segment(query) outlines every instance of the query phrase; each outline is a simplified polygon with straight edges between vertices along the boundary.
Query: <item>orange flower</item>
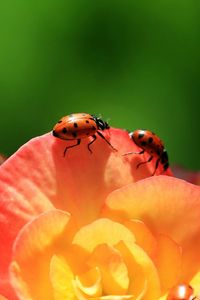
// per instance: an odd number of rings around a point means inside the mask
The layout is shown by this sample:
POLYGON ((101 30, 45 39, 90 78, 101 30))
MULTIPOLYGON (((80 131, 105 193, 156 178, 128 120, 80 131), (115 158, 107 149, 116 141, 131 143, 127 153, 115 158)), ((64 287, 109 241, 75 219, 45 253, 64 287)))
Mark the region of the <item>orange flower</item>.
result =
MULTIPOLYGON (((93 145, 93 155, 87 149, 87 139, 82 141, 81 145, 69 150, 64 159, 63 151, 67 142, 59 140, 48 134, 30 141, 4 163, 0 168, 0 293, 10 300, 22 299, 30 300, 87 300, 91 299, 96 300, 148 300, 165 299, 168 292, 173 286, 182 281, 190 283, 193 287, 195 295, 200 292, 200 262, 199 258, 200 244, 198 240, 200 233, 200 187, 169 176, 156 176, 147 178, 155 168, 155 160, 136 169, 138 162, 146 159, 148 155, 132 155, 124 157, 120 154, 138 150, 125 131, 112 128, 106 136, 119 152, 115 152, 100 138, 93 145)), ((163 167, 159 167, 156 174, 161 173, 163 167)), ((171 170, 166 173, 171 176, 171 170)))

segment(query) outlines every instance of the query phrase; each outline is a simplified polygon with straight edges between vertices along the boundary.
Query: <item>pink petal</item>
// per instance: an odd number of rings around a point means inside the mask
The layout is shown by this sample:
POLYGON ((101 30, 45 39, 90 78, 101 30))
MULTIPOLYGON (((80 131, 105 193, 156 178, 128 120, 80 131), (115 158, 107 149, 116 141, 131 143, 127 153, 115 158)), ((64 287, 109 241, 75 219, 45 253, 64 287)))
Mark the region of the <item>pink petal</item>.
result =
MULTIPOLYGON (((66 157, 63 157, 63 152, 66 146, 75 142, 58 140, 49 133, 33 139, 23 146, 0 167, 0 244, 1 286, 6 286, 7 270, 9 259, 10 261, 12 244, 18 232, 26 222, 32 219, 39 214, 54 207, 68 211, 72 213, 76 216, 79 223, 85 223, 97 217, 102 204, 110 191, 134 180, 130 167, 119 153, 115 153, 103 139, 99 138, 93 145, 93 154, 91 155, 87 148, 88 140, 84 139, 80 146, 74 148, 67 152, 66 157)), ((131 142, 126 131, 118 129, 112 129, 106 137, 111 139, 111 143, 117 148, 117 143, 124 147, 131 142)))

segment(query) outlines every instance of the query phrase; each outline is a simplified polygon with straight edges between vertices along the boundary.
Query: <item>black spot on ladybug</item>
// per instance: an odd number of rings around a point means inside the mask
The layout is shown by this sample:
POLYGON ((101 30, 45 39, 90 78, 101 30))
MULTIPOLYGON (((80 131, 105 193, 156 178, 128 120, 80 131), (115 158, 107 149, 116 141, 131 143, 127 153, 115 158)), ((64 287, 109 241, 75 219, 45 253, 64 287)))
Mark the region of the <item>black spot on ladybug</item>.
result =
POLYGON ((54 129, 53 131, 53 136, 58 137, 59 137, 56 131, 54 129))
POLYGON ((84 122, 89 123, 89 121, 87 120, 84 122))
POLYGON ((76 123, 74 123, 74 128, 78 128, 78 124, 76 123))
POLYGON ((59 121, 58 122, 58 123, 62 123, 62 120, 61 120, 59 121))
POLYGON ((159 148, 156 152, 159 157, 160 155, 160 151, 159 148))
POLYGON ((75 132, 72 133, 72 134, 75 139, 77 137, 77 133, 75 132))
POLYGON ((62 131, 64 134, 67 133, 67 129, 65 128, 63 128, 62 131))
POLYGON ((148 142, 149 144, 153 142, 153 138, 151 137, 149 137, 148 142))
POLYGON ((94 126, 91 127, 93 128, 91 129, 96 130, 96 127, 94 126))
POLYGON ((141 139, 144 135, 144 133, 139 133, 138 135, 138 139, 141 139))
POLYGON ((146 146, 147 143, 144 141, 142 141, 141 144, 142 146, 146 146))

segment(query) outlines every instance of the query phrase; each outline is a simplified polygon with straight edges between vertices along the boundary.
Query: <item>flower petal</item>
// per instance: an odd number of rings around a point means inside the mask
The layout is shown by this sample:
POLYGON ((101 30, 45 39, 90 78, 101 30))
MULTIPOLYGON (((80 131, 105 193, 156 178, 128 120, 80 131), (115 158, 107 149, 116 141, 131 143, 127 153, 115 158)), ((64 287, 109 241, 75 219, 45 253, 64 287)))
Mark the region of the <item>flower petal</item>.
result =
POLYGON ((109 296, 105 296, 97 297, 96 299, 96 297, 91 300, 138 300, 136 299, 131 295, 123 295, 119 296, 113 295, 107 295, 109 296))
POLYGON ((50 169, 51 169, 50 156, 46 149, 50 134, 34 139, 29 142, 21 148, 12 156, 3 163, 0 168, 0 225, 1 229, 0 234, 0 254, 1 252, 0 261, 1 268, 0 273, 0 286, 5 285, 7 290, 6 295, 10 298, 9 294, 11 289, 8 282, 8 264, 11 260, 12 246, 14 240, 18 232, 26 222, 30 220, 35 216, 44 211, 52 208, 53 206, 48 196, 52 195, 52 181, 50 169))
POLYGON ((171 288, 177 283, 179 279, 181 274, 182 260, 182 251, 181 247, 168 237, 163 235, 159 235, 157 239, 157 255, 155 259, 158 272, 161 283, 162 292, 165 292, 171 288))
MULTIPOLYGON (((98 217, 99 212, 106 196, 113 190, 133 181, 135 177, 131 169, 130 164, 125 161, 120 153, 113 152, 111 148, 104 140, 99 137, 92 146, 93 154, 91 155, 87 148, 89 139, 83 139, 80 146, 70 149, 64 158, 63 154, 65 147, 74 143, 74 141, 64 141, 56 138, 49 133, 33 139, 19 149, 17 152, 4 162, 0 168, 0 225, 1 229, 0 234, 0 253, 2 253, 0 259, 1 271, 0 269, 1 286, 6 284, 8 264, 11 258, 11 252, 12 244, 19 230, 29 221, 39 214, 54 207, 68 211, 75 217, 80 224, 88 223, 98 217)), ((126 146, 132 144, 126 131, 118 129, 111 129, 104 133, 106 138, 110 140, 114 147, 118 148, 123 150, 126 146)))
POLYGON ((135 239, 131 231, 124 226, 116 222, 114 222, 108 219, 103 218, 95 221, 90 224, 83 227, 76 233, 73 239, 73 244, 78 246, 90 253, 92 253, 97 246, 103 244, 113 245, 117 244, 121 240, 125 241, 129 241, 133 243, 134 243, 135 239))
POLYGON ((76 285, 76 290, 78 289, 84 294, 92 298, 100 296, 102 293, 101 274, 99 269, 96 265, 95 267, 88 269, 90 270, 78 276, 76 276, 76 278, 74 282, 74 285, 76 285))
POLYGON ((124 223, 125 226, 132 231, 135 237, 136 241, 136 242, 141 248, 145 250, 146 253, 151 257, 155 256, 155 254, 157 246, 157 241, 156 239, 150 231, 148 227, 142 221, 134 219, 129 219, 131 220, 126 220, 124 223))
POLYGON ((88 264, 93 267, 97 266, 101 270, 103 290, 104 294, 109 295, 126 295, 129 285, 129 281, 128 272, 127 268, 119 251, 110 246, 106 244, 102 244, 97 246, 90 257, 88 264))
POLYGON ((200 207, 200 188, 181 180, 172 177, 162 176, 157 176, 142 180, 111 193, 107 198, 102 215, 110 217, 114 219, 123 219, 137 218, 143 221, 155 233, 162 233, 171 236, 177 242, 182 244, 184 243, 193 236, 193 237, 200 233, 199 219, 200 207))
POLYGON ((129 294, 134 295, 135 299, 139 299, 142 294, 142 299, 147 300, 157 300, 160 295, 160 283, 158 275, 156 268, 154 264, 147 254, 145 253, 143 249, 136 244, 131 242, 120 241, 115 247, 118 251, 119 250, 127 266, 130 280, 129 290, 129 294))
MULTIPOLYGON (((100 219, 95 221, 90 224, 83 227, 76 233, 73 240, 73 244, 81 247, 87 252, 91 254, 95 249, 97 247, 107 244, 108 247, 115 247, 119 251, 123 258, 125 262, 128 269, 129 277, 132 281, 132 283, 129 288, 130 295, 139 296, 146 285, 146 279, 147 281, 147 287, 146 295, 144 299, 153 300, 158 299, 160 292, 160 287, 158 275, 155 267, 153 263, 146 253, 140 247, 135 244, 135 240, 133 235, 129 229, 119 223, 112 221, 108 219, 100 219)), ((106 258, 101 250, 102 254, 100 255, 101 261, 105 262, 106 258)))
POLYGON ((74 294, 72 282, 73 282, 74 276, 69 265, 67 263, 64 257, 60 256, 54 255, 51 260, 50 265, 50 277, 51 283, 53 288, 54 300, 67 300, 65 299, 71 300, 75 300, 75 296, 74 294))
POLYGON ((196 295, 200 296, 200 271, 198 271, 195 275, 190 282, 190 285, 193 287, 194 291, 194 295, 196 295))
POLYGON ((133 219, 123 222, 133 233, 136 239, 136 243, 145 250, 145 251, 153 260, 156 264, 156 268, 157 268, 161 283, 162 289, 164 291, 174 286, 179 278, 180 274, 182 258, 181 253, 182 255, 181 247, 168 237, 163 235, 159 235, 156 239, 152 234, 145 224, 141 221, 133 219))
POLYGON ((0 300, 8 300, 8 299, 1 295, 0 296, 0 300))
MULTIPOLYGON (((26 225, 20 232, 16 240, 14 247, 13 261, 10 268, 12 283, 14 287, 21 299, 53 299, 53 293, 49 278, 48 266, 50 262, 52 254, 55 250, 53 245, 56 244, 56 249, 59 250, 58 244, 56 242, 65 232, 66 228, 69 224, 70 217, 67 213, 57 210, 53 210, 42 214, 26 225)), ((66 238, 65 241, 67 243, 66 238)))
POLYGON ((191 184, 176 178, 165 176, 157 176, 142 180, 136 183, 129 185, 111 193, 107 199, 101 216, 109 217, 109 218, 123 222, 130 219, 135 218, 142 220, 150 229, 155 236, 160 233, 170 237, 183 248, 183 279, 186 280, 186 273, 189 277, 200 267, 200 260, 199 255, 200 247, 200 243, 198 238, 200 234, 200 226, 199 222, 200 210, 200 187, 191 184))

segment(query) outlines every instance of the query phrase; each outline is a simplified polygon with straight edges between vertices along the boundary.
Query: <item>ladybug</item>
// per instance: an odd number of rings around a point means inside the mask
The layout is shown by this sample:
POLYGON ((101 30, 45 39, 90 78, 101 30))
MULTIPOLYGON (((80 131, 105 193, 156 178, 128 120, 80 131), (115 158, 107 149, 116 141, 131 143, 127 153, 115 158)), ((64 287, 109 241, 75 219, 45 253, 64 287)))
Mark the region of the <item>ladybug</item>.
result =
POLYGON ((76 140, 77 142, 76 144, 69 146, 66 147, 64 151, 64 157, 65 155, 67 150, 70 148, 77 146, 81 143, 81 139, 91 136, 93 137, 92 141, 89 142, 87 146, 91 154, 92 152, 91 148, 90 147, 96 139, 96 134, 97 134, 108 143, 111 148, 116 151, 116 150, 104 136, 99 130, 103 130, 111 128, 110 127, 107 122, 104 122, 103 120, 96 116, 85 113, 77 113, 75 114, 71 114, 67 116, 62 117, 54 127, 52 132, 55 137, 65 140, 76 140))
POLYGON ((130 137, 136 145, 142 149, 140 152, 129 152, 122 155, 135 154, 142 154, 145 152, 149 153, 150 155, 149 159, 147 161, 141 162, 137 165, 137 169, 140 165, 150 162, 154 157, 158 157, 157 158, 155 166, 155 169, 152 175, 152 177, 155 173, 158 167, 159 163, 163 165, 163 171, 165 171, 168 169, 169 165, 168 155, 163 143, 159 137, 154 133, 149 130, 146 130, 138 129, 128 135, 130 136, 130 137))
POLYGON ((193 296, 193 289, 190 285, 182 283, 182 284, 177 285, 172 288, 169 293, 167 297, 167 300, 193 300, 197 299, 197 298, 193 296))

